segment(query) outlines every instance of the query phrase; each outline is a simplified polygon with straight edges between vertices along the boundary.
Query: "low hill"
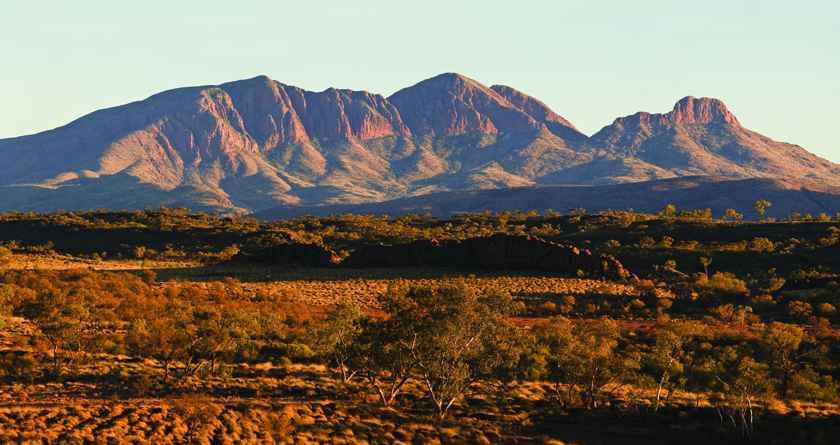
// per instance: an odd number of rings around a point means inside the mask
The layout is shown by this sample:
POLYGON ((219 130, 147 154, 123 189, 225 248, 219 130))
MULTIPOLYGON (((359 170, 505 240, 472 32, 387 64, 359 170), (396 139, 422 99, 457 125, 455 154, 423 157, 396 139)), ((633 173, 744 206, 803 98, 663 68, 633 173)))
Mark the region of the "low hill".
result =
POLYGON ((656 213, 669 203, 679 210, 711 209, 714 217, 718 218, 730 207, 743 215, 745 220, 757 220, 762 218, 752 209, 752 203, 763 199, 773 204, 766 209, 765 216, 781 218, 793 213, 810 214, 814 217, 823 212, 831 216, 840 211, 840 187, 793 180, 765 178, 735 179, 716 176, 695 176, 690 177, 648 181, 638 183, 595 186, 577 186, 545 185, 492 190, 466 190, 432 194, 377 203, 349 205, 303 206, 282 206, 254 214, 256 218, 266 220, 288 219, 307 214, 319 216, 348 213, 399 216, 407 213, 422 214, 426 213, 445 219, 456 213, 494 211, 502 212, 517 209, 522 211, 551 209, 561 212, 574 208, 583 208, 590 213, 611 209, 624 210, 629 207, 640 213, 656 213))

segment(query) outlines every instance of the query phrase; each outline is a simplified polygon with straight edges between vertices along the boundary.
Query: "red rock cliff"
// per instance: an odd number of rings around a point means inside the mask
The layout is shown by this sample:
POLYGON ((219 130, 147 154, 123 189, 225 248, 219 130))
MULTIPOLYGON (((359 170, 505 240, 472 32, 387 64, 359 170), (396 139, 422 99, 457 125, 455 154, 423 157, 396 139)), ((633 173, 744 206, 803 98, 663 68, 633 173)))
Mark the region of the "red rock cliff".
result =
POLYGON ((340 138, 355 137, 363 140, 392 135, 409 135, 409 130, 403 123, 396 109, 381 96, 362 91, 340 90, 331 88, 321 92, 313 92, 276 82, 264 76, 220 86, 232 96, 233 102, 243 117, 245 128, 254 138, 263 143, 265 149, 288 143, 294 143, 313 138, 340 138))
POLYGON ((409 135, 410 131, 403 123, 397 110, 380 95, 375 95, 365 91, 340 90, 331 88, 319 93, 307 91, 291 86, 285 86, 292 99, 292 103, 310 138, 340 138, 355 137, 361 139, 370 139, 393 135, 409 135))
POLYGON ((664 114, 652 114, 645 112, 640 112, 630 116, 616 119, 615 124, 628 125, 660 125, 670 123, 694 124, 726 123, 741 126, 736 117, 730 112, 722 101, 712 98, 696 98, 689 96, 677 102, 672 111, 664 114))

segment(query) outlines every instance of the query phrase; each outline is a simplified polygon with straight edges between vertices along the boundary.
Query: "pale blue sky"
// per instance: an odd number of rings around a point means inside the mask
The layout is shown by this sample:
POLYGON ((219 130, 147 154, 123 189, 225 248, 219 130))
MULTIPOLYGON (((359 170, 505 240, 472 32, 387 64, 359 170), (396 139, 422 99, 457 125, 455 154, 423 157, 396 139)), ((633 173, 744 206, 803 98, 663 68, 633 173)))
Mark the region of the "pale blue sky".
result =
POLYGON ((621 116, 639 111, 666 112, 684 95, 716 97, 723 100, 744 126, 777 140, 795 143, 825 158, 840 163, 840 133, 836 125, 840 96, 840 2, 834 1, 668 1, 648 0, 626 1, 338 1, 83 1, 0 1, 0 138, 30 134, 60 126, 95 110, 143 99, 159 91, 186 86, 216 84, 263 74, 282 82, 318 92, 328 87, 360 89, 386 95, 443 72, 458 72, 485 84, 506 84, 538 98, 589 136, 621 116))

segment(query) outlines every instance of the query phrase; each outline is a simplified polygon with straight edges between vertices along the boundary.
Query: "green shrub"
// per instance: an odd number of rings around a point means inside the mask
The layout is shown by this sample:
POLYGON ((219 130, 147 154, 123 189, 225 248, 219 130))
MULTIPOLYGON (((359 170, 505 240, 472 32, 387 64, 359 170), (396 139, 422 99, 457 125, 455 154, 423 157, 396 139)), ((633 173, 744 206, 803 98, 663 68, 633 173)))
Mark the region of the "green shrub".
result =
POLYGON ((840 385, 833 381, 832 376, 822 376, 808 367, 793 375, 790 384, 790 393, 795 399, 825 402, 836 402, 838 399, 838 389, 840 389, 840 385))
POLYGON ((259 348, 260 355, 264 360, 268 360, 275 362, 282 358, 286 358, 296 363, 304 363, 316 354, 307 346, 296 342, 288 344, 280 342, 271 342, 259 348))

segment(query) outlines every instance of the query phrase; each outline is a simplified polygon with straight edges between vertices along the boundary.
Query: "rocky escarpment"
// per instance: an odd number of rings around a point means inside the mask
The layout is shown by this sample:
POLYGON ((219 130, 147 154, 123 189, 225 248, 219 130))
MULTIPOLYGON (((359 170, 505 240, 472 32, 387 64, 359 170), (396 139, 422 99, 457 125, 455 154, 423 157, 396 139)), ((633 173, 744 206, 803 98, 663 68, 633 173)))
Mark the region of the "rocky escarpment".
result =
POLYGON ((230 261, 240 263, 267 263, 287 265, 296 265, 314 267, 328 267, 338 265, 341 261, 337 254, 320 243, 310 243, 292 241, 280 243, 257 250, 249 254, 241 252, 233 256, 230 261))
POLYGON ((496 234, 491 236, 470 238, 462 241, 452 240, 441 242, 433 239, 395 245, 369 245, 355 251, 341 263, 343 267, 365 268, 370 267, 453 267, 476 268, 523 268, 574 272, 581 270, 598 275, 604 275, 612 277, 629 277, 630 275, 616 259, 605 255, 594 255, 587 250, 580 250, 574 247, 561 245, 530 236, 519 236, 507 234, 496 234))
POLYGON ((274 81, 264 76, 252 79, 219 85, 219 89, 230 95, 232 102, 242 119, 245 132, 259 142, 263 151, 285 144, 292 144, 316 138, 356 138, 365 140, 394 135, 407 135, 411 133, 403 123, 396 109, 383 96, 363 91, 330 88, 321 92, 313 92, 274 81))

